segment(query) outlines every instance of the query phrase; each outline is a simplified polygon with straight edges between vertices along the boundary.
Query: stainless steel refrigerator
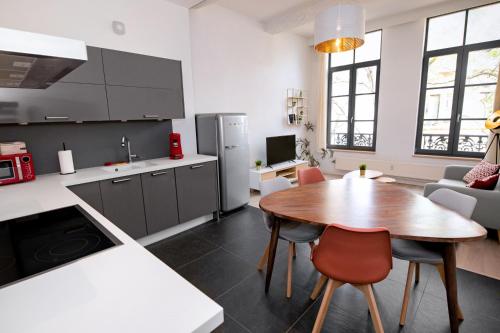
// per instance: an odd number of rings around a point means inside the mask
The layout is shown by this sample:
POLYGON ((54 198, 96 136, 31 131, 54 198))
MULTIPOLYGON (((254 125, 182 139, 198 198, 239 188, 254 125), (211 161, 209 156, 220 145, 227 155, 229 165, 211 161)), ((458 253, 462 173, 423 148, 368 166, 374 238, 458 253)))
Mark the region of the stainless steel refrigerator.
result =
POLYGON ((249 186, 249 161, 248 128, 247 115, 242 113, 219 113, 217 114, 197 114, 195 117, 196 122, 197 148, 199 154, 211 155, 218 156, 219 167, 220 209, 225 212, 238 208, 248 203, 250 195, 249 186))

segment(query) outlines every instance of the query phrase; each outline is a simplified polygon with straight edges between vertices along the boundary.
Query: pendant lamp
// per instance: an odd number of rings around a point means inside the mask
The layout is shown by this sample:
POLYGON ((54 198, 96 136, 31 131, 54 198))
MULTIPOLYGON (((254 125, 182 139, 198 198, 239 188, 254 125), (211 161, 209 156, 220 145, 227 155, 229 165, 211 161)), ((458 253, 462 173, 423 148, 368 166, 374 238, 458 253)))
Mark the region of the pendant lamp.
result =
POLYGON ((316 51, 326 53, 333 53, 346 51, 360 47, 364 43, 365 25, 365 12, 363 7, 356 3, 339 3, 319 13, 315 19, 315 24, 314 43, 316 51))

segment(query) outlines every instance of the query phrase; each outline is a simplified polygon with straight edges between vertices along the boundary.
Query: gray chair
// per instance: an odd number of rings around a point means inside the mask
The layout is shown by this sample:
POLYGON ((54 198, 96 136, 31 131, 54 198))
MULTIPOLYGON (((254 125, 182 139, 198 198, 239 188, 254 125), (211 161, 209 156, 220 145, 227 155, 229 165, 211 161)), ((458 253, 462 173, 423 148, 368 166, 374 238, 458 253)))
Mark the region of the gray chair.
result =
POLYGON ((472 219, 487 228, 490 228, 496 230, 500 240, 500 219, 498 216, 499 212, 498 208, 500 205, 500 180, 497 184, 495 190, 485 190, 468 188, 463 180, 463 178, 467 172, 473 167, 452 165, 446 167, 443 179, 442 179, 437 183, 426 184, 424 190, 424 196, 428 196, 435 191, 442 188, 450 189, 476 198, 477 200, 477 205, 472 215, 472 219))
MULTIPOLYGON (((409 261, 409 265, 400 319, 400 325, 404 327, 406 316, 407 308, 410 296, 411 281, 415 271, 415 283, 418 283, 420 267, 420 263, 430 264, 436 267, 444 284, 444 266, 442 256, 442 252, 439 244, 432 244, 432 243, 398 239, 391 240, 393 257, 403 260, 409 261)), ((463 216, 470 219, 475 208, 477 201, 475 198, 449 189, 438 189, 428 196, 429 199, 437 204, 454 211, 463 216)), ((463 320, 463 315, 460 306, 457 310, 459 319, 463 320)))
MULTIPOLYGON (((292 265, 293 259, 296 255, 296 243, 309 243, 312 249, 314 245, 314 241, 319 238, 325 228, 307 224, 288 221, 282 221, 280 226, 279 239, 284 240, 288 242, 288 272, 286 296, 287 298, 291 298, 292 288, 292 265)), ((278 177, 273 179, 261 182, 260 186, 261 196, 264 197, 275 192, 291 188, 292 186, 289 180, 283 177, 278 177)), ((262 270, 267 262, 269 251, 269 245, 267 245, 265 251, 258 264, 258 270, 262 270)), ((273 220, 267 213, 263 212, 263 217, 265 226, 268 231, 271 232, 273 225, 273 220)))

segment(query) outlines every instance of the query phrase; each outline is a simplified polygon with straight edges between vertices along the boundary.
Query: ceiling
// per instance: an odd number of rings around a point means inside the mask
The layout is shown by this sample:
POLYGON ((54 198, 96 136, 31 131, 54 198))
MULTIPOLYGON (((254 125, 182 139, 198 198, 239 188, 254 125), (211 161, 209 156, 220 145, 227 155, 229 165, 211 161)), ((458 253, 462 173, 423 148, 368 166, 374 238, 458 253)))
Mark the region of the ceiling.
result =
MULTIPOLYGON (((216 3, 218 5, 225 7, 262 23, 266 31, 273 33, 284 31, 291 31, 307 37, 312 36, 313 32, 313 19, 316 13, 332 4, 338 3, 340 0, 168 0, 188 8, 200 7, 216 3)), ((385 17, 391 16, 421 8, 452 0, 357 0, 366 8, 366 16, 368 21, 385 17)), ((343 0, 344 4, 350 0, 343 0)))

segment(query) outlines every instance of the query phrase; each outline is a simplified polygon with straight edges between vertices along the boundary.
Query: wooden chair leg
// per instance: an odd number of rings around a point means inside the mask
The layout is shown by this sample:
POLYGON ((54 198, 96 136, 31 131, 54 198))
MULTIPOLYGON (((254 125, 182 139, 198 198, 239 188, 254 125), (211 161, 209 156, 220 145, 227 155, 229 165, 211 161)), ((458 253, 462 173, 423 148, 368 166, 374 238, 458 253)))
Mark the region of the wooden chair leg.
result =
POLYGON ((258 263, 257 268, 260 271, 262 271, 267 262, 269 253, 269 244, 268 244, 265 249, 264 253, 260 259, 258 263))
POLYGON ((372 287, 372 286, 368 284, 366 285, 360 285, 354 286, 357 288, 362 291, 364 295, 368 302, 370 313, 376 333, 383 333, 384 331, 380 316, 378 310, 372 287))
POLYGON ((317 298, 321 291, 324 285, 327 281, 328 279, 325 275, 321 275, 316 284, 310 296, 311 301, 312 300, 314 300, 317 298))
POLYGON ((415 276, 415 284, 419 283, 420 273, 420 263, 416 263, 415 276))
POLYGON ((320 308, 313 328, 312 333, 319 333, 322 329, 325 317, 333 294, 335 290, 344 284, 344 283, 335 280, 329 279, 327 285, 326 289, 320 308))
POLYGON ((410 299, 410 295, 413 275, 414 271, 417 264, 413 262, 409 262, 409 266, 407 276, 404 294, 403 302, 400 317, 400 326, 404 326, 405 325, 407 310, 408 304, 410 299))
MULTIPOLYGON (((437 264, 435 266, 439 273, 441 279, 444 285, 445 285, 445 280, 444 265, 442 264, 437 264)), ((457 310, 457 315, 458 319, 462 321, 464 320, 464 316, 460 306, 459 304, 457 310)))
POLYGON ((296 243, 293 242, 292 244, 293 246, 293 258, 296 258, 296 243))
POLYGON ((289 242, 288 251, 288 263, 287 282, 286 297, 290 299, 292 292, 292 271, 294 252, 294 244, 293 242, 289 242))

